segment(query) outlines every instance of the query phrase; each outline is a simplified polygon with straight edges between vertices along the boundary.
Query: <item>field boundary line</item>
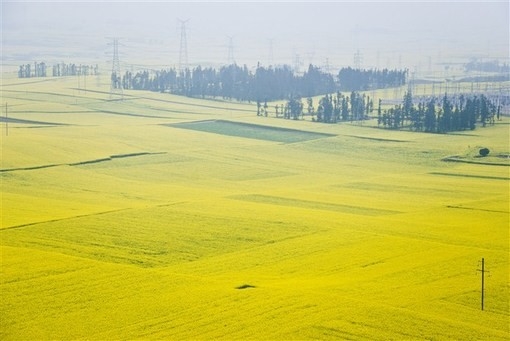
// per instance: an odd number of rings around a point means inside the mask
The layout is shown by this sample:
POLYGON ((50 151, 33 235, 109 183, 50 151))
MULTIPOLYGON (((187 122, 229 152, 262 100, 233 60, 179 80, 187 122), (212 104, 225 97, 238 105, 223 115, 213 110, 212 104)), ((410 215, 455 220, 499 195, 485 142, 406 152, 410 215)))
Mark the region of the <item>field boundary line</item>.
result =
POLYGON ((455 156, 449 156, 441 159, 441 161, 446 162, 453 162, 464 163, 480 165, 497 166, 503 166, 510 167, 510 163, 487 162, 481 162, 470 160, 462 159, 458 156, 453 155, 455 156))
POLYGON ((243 194, 239 195, 230 195, 225 198, 236 200, 251 202, 255 203, 290 207, 302 209, 320 210, 365 216, 376 216, 400 214, 404 212, 384 209, 373 209, 361 206, 356 206, 340 203, 306 200, 288 197, 284 197, 259 194, 243 194))
POLYGON ((457 177, 476 178, 482 179, 499 180, 505 180, 509 182, 510 178, 501 177, 493 176, 476 175, 468 174, 444 173, 446 172, 430 172, 429 174, 433 175, 450 176, 457 177))
MULTIPOLYGON (((238 103, 222 102, 209 99, 200 98, 194 97, 189 97, 192 99, 198 99, 198 100, 214 102, 215 104, 220 103, 224 103, 227 105, 226 107, 210 105, 202 104, 197 104, 186 102, 179 101, 148 97, 125 94, 124 96, 132 97, 130 99, 142 99, 159 102, 167 103, 184 105, 194 107, 199 107, 215 109, 228 110, 244 112, 248 112, 252 113, 256 111, 255 106, 253 106, 254 109, 229 108, 228 105, 232 104, 241 105, 246 105, 243 103, 238 103)), ((70 88, 70 89, 103 94, 109 94, 109 92, 103 91, 94 90, 86 89, 70 88)))
POLYGON ((361 139, 374 141, 387 142, 404 143, 408 143, 413 141, 405 140, 399 140, 395 139, 381 138, 364 136, 354 135, 349 135, 347 134, 343 136, 361 139))
POLYGON ((138 152, 134 153, 118 154, 111 155, 107 157, 101 158, 70 163, 50 164, 46 165, 26 167, 5 169, 0 169, 0 173, 19 171, 25 171, 56 167, 61 166, 78 166, 97 163, 104 162, 112 161, 116 159, 135 157, 139 156, 156 155, 166 154, 168 152, 138 152))
MULTIPOLYGON (((63 218, 53 219, 43 221, 28 223, 0 228, 0 232, 6 230, 16 229, 26 227, 32 226, 40 224, 56 222, 66 220, 86 217, 95 216, 118 212, 132 210, 140 208, 138 207, 129 207, 127 208, 123 208, 93 213, 73 216, 63 218)), ((180 202, 175 202, 155 205, 150 207, 168 207, 188 203, 188 201, 178 201, 180 202)))
POLYGON ((488 212, 497 213, 509 214, 510 212, 506 211, 492 210, 486 209, 482 209, 469 207, 465 207, 453 205, 448 205, 446 206, 447 208, 458 209, 471 210, 488 212))
POLYGON ((2 231, 22 228, 41 224, 61 221, 78 218, 101 215, 123 211, 134 209, 135 208, 122 208, 120 209, 116 209, 112 210, 93 213, 73 216, 63 218, 53 219, 42 221, 29 223, 1 228, 0 227, 0 232, 2 231))

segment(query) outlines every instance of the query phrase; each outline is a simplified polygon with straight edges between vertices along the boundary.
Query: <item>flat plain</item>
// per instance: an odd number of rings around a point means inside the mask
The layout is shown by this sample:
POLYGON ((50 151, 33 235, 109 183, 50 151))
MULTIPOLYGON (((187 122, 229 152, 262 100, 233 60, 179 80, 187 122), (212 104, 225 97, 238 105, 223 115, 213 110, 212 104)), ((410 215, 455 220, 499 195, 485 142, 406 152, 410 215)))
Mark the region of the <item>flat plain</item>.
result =
POLYGON ((159 93, 125 91, 124 100, 111 99, 106 85, 89 80, 87 89, 76 88, 76 78, 50 78, 42 80, 5 79, 2 88, 2 105, 8 104, 8 118, 2 115, 1 148, 1 229, 0 336, 3 340, 56 339, 320 339, 509 340, 509 120, 507 116, 489 127, 448 135, 381 130, 370 124, 341 123, 333 125, 256 116, 255 104, 194 99, 159 93), (481 310, 481 274, 478 270, 483 257, 486 266, 484 311, 481 310), (484 146, 492 152, 483 164, 475 153, 484 146), (466 162, 443 161, 449 156, 458 156, 466 162))

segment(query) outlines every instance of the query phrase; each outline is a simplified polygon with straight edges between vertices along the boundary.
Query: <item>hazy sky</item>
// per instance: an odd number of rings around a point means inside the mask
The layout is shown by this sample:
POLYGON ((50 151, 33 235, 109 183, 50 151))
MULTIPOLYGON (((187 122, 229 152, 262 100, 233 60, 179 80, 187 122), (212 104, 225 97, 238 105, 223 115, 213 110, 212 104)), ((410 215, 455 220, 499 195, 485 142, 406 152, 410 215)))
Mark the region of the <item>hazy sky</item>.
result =
POLYGON ((187 37, 188 59, 190 64, 226 64, 228 55, 229 37, 232 37, 234 57, 237 63, 252 66, 259 62, 265 66, 271 61, 275 64, 287 63, 293 65, 299 60, 304 67, 310 62, 323 67, 328 63, 333 68, 353 63, 355 51, 359 50, 364 67, 411 67, 425 69, 432 62, 464 60, 470 57, 489 59, 509 59, 509 1, 451 2, 386 1, 356 2, 335 1, 318 2, 94 2, 6 1, 2 0, 2 62, 7 64, 17 61, 95 61, 102 64, 110 57, 107 37, 122 37, 121 58, 125 64, 175 66, 179 58, 181 32, 178 18, 187 20, 187 37))

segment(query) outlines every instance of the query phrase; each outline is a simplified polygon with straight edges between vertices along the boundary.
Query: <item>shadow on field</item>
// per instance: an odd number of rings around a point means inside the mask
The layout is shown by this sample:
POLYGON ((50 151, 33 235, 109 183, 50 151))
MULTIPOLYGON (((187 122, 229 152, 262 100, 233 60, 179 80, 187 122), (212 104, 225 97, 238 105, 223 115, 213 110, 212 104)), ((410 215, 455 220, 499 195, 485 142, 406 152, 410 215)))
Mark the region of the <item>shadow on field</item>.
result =
POLYGON ((248 284, 245 284, 235 287, 235 289, 241 290, 245 289, 256 288, 256 286, 248 284))

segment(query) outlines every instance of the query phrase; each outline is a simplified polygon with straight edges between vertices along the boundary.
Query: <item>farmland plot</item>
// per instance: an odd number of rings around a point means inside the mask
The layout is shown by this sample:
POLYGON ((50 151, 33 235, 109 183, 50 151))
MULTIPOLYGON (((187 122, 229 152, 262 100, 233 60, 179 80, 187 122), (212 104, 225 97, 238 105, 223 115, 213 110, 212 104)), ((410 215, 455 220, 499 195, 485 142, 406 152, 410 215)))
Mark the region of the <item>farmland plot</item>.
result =
POLYGON ((108 101, 107 94, 92 91, 77 93, 64 80, 48 83, 21 85, 4 86, 9 103, 20 106, 9 116, 24 121, 62 123, 56 126, 42 126, 28 122, 10 122, 8 137, 2 130, 1 193, 1 339, 289 339, 508 339, 509 301, 509 191, 509 166, 441 161, 450 155, 468 155, 475 146, 487 146, 495 153, 508 153, 508 119, 468 134, 444 135, 384 131, 349 124, 329 125, 262 118, 247 112, 248 105, 187 99, 165 94, 126 93, 126 102, 108 101), (480 273, 476 271, 483 256, 491 277, 486 277, 485 310, 480 309, 480 273), (279 129, 265 128, 273 123, 279 129))

